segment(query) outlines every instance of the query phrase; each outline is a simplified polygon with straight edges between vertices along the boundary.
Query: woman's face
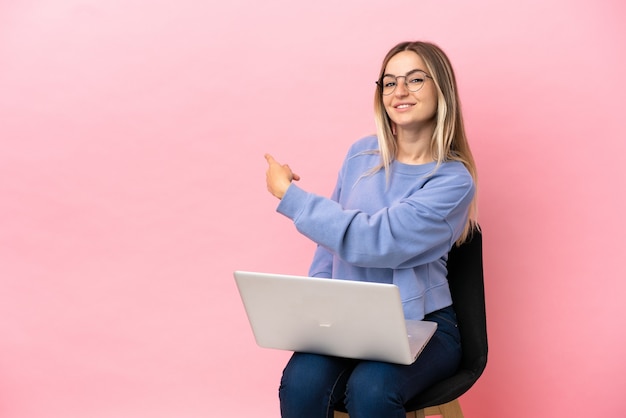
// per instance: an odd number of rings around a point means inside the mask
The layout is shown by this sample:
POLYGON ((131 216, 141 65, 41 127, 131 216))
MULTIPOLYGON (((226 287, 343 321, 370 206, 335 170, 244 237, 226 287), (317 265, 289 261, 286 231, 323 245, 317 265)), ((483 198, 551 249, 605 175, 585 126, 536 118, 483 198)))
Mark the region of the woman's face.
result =
POLYGON ((434 129, 434 121, 437 109, 437 90, 432 79, 426 76, 427 72, 425 64, 420 56, 412 51, 402 51, 392 57, 387 64, 383 76, 383 93, 385 89, 385 84, 389 88, 395 84, 395 88, 392 93, 382 96, 384 106, 389 117, 394 124, 396 129, 420 130, 426 127, 434 129), (418 91, 410 91, 418 88, 418 91))

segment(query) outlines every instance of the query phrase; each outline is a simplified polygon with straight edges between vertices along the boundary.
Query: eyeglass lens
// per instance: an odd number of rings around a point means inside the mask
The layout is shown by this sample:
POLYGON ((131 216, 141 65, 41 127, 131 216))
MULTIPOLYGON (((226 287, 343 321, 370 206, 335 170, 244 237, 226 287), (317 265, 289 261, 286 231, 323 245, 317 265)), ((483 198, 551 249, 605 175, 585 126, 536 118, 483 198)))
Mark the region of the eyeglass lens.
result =
POLYGON ((404 82, 408 90, 412 92, 416 92, 420 90, 423 86, 425 81, 426 75, 423 71, 417 71, 406 75, 407 76, 399 76, 387 75, 382 78, 381 83, 382 92, 384 95, 388 95, 394 92, 399 81, 399 79, 404 79, 404 82))

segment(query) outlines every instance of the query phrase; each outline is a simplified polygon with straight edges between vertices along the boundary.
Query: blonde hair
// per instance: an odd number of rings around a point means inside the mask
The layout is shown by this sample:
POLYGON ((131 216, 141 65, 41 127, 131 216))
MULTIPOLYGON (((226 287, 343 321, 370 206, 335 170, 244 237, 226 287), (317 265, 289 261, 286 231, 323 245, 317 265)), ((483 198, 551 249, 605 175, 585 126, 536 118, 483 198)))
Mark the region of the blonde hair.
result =
MULTIPOLYGON (((437 163, 435 170, 445 161, 459 161, 467 168, 477 187, 477 173, 475 164, 465 132, 455 76, 451 63, 446 55, 437 45, 426 42, 415 41, 399 43, 388 52, 383 61, 378 80, 382 78, 389 60, 401 51, 413 51, 422 58, 436 87, 438 95, 438 103, 436 117, 436 124, 431 143, 431 152, 437 163)), ((375 118, 381 163, 376 171, 383 167, 388 177, 391 163, 397 155, 397 144, 393 129, 392 123, 387 114, 383 103, 381 86, 377 85, 374 102, 375 118)), ((477 192, 470 204, 468 220, 457 243, 459 245, 468 239, 474 229, 478 227, 477 220, 477 192)))

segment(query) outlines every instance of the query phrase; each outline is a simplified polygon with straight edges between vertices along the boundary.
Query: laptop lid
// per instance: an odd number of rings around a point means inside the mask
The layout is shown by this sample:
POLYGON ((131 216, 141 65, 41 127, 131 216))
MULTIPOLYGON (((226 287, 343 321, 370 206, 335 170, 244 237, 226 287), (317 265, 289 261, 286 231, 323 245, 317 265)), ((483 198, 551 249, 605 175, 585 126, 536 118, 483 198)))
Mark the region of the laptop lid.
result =
POLYGON ((436 330, 436 323, 424 321, 405 321, 399 291, 396 285, 388 284, 241 271, 235 271, 234 275, 256 342, 261 347, 322 354, 359 359, 383 361, 401 364, 412 364, 436 330))

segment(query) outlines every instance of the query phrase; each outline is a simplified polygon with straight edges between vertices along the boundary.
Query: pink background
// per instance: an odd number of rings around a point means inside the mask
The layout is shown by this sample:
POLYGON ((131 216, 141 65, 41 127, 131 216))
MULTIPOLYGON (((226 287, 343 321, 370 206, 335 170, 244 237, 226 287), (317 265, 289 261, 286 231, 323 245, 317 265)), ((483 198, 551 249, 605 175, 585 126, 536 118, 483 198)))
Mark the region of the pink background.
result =
POLYGON ((278 417, 277 384, 288 353, 259 348, 255 344, 231 275, 235 268, 305 274, 314 247, 274 210, 277 201, 265 191, 263 152, 271 152, 302 175, 301 185, 312 192, 329 195, 346 148, 355 140, 374 131, 372 107, 373 82, 384 53, 399 40, 420 39, 435 41, 449 53, 458 75, 468 132, 480 170, 480 221, 483 226, 490 351, 489 366, 480 381, 461 401, 467 417, 614 417, 624 415, 626 378, 625 271, 623 259, 626 129, 624 125, 626 10, 621 1, 389 1, 185 0, 4 0, 0 5, 0 411, 2 418, 199 417, 278 417))

